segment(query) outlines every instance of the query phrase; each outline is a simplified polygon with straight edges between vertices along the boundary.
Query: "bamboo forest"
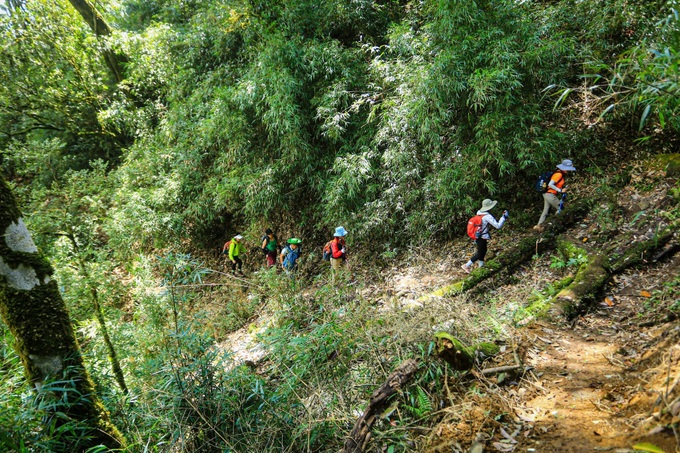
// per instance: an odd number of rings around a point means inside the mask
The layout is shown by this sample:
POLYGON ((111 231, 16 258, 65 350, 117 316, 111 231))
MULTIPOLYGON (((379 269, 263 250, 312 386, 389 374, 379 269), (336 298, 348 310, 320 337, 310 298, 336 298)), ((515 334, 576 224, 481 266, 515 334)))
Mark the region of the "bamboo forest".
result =
POLYGON ((0 452, 289 453, 680 452, 680 3, 669 0, 0 0, 0 452))

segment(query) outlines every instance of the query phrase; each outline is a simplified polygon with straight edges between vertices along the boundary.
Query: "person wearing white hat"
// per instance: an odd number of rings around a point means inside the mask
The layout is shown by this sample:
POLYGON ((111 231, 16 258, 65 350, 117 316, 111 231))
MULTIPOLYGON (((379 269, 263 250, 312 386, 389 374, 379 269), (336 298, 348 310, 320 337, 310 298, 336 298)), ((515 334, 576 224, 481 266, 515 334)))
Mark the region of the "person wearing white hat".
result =
POLYGON ((476 261, 479 267, 483 267, 485 256, 487 252, 487 244, 490 239, 489 226, 499 229, 503 226, 509 215, 506 210, 498 222, 489 211, 497 205, 497 201, 489 199, 484 199, 482 205, 477 214, 471 221, 476 218, 478 221, 475 242, 477 246, 477 251, 469 260, 466 264, 462 265, 462 269, 468 274, 476 261))
POLYGON ((533 229, 541 230, 541 224, 544 223, 549 213, 551 207, 553 207, 558 213, 560 208, 560 197, 566 194, 567 190, 564 182, 568 172, 575 171, 576 169, 573 165, 572 161, 568 159, 564 159, 561 164, 557 165, 557 169, 553 174, 548 184, 548 190, 543 194, 544 204, 542 213, 537 224, 533 229))
POLYGON ((242 243, 243 236, 238 233, 230 242, 228 252, 228 257, 232 264, 232 275, 236 275, 237 269, 241 276, 245 276, 242 270, 242 261, 240 258, 240 254, 244 252, 245 249, 242 243))
POLYGON ((348 233, 341 225, 335 229, 334 238, 331 242, 330 246, 331 250, 330 263, 331 261, 331 268, 334 270, 339 270, 346 259, 346 246, 344 237, 348 233))

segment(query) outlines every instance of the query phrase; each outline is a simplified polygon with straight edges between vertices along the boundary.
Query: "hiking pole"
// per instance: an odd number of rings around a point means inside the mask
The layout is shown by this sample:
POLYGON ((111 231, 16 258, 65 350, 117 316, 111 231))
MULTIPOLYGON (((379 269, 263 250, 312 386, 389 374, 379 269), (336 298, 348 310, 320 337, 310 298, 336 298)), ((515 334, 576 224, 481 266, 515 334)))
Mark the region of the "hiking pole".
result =
POLYGON ((564 203, 566 199, 567 194, 566 193, 562 193, 561 199, 559 205, 559 207, 557 213, 558 214, 562 211, 564 207, 564 203))

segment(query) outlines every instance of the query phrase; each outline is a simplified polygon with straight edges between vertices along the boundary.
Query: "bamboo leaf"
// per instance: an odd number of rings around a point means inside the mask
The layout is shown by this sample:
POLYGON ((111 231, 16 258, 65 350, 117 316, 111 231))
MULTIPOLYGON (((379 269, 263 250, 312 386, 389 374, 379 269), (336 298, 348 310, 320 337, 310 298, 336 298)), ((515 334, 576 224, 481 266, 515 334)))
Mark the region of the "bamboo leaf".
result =
POLYGON ((611 104, 599 115, 598 119, 600 120, 609 112, 615 108, 616 104, 611 104))
POLYGON ((566 88, 562 93, 556 102, 555 101, 554 110, 555 110, 561 106, 561 105, 568 96, 568 95, 574 90, 570 88, 566 88))
POLYGON ((651 104, 648 104, 643 112, 640 122, 639 128, 640 132, 643 128, 645 122, 651 110, 651 104))
POLYGON ((651 453, 664 453, 664 450, 650 443, 638 443, 633 446, 633 449, 637 451, 641 451, 651 453))

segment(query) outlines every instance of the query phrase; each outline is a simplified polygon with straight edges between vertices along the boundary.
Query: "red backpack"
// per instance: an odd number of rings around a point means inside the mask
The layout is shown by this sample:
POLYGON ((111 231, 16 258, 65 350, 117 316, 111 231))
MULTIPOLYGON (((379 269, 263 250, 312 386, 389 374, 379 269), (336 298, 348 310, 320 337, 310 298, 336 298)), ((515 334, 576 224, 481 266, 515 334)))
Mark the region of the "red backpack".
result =
POLYGON ((473 240, 480 239, 482 232, 482 219, 485 215, 475 215, 468 221, 467 228, 467 235, 473 240))
POLYGON ((229 250, 231 243, 231 239, 224 244, 222 251, 222 254, 229 254, 229 250))

